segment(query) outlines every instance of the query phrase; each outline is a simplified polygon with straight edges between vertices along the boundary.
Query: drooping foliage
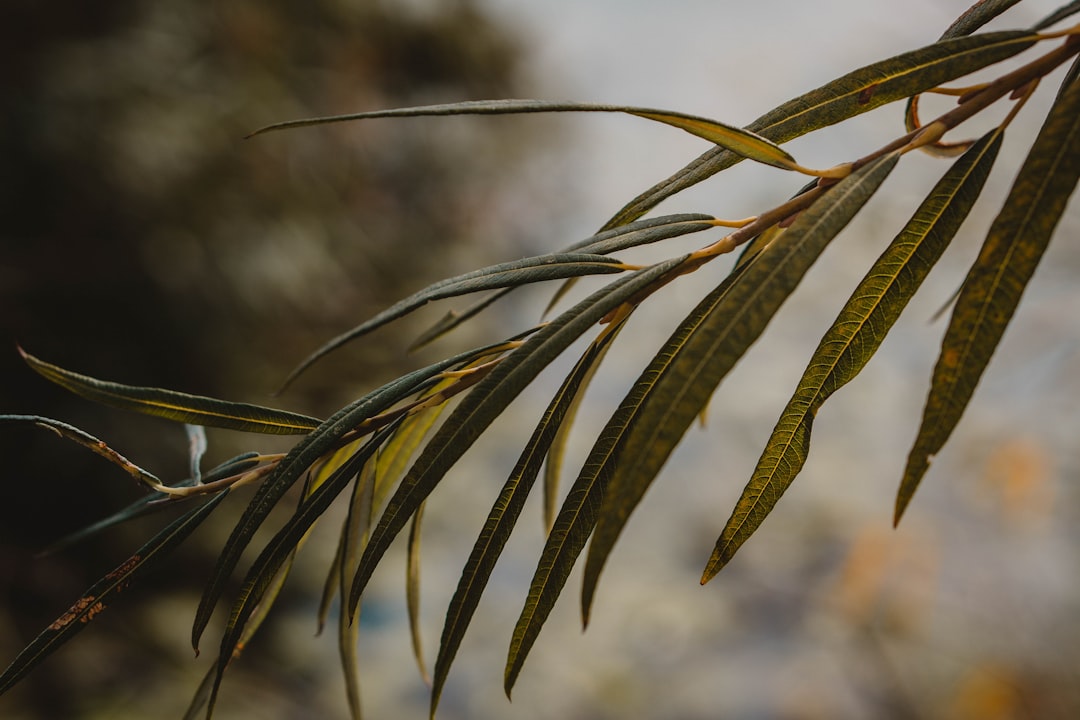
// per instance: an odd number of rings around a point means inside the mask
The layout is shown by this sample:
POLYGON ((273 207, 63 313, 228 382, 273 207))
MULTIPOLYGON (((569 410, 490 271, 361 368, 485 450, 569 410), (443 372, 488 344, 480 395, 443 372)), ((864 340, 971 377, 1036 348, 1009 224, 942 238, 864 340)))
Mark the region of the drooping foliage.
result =
POLYGON ((897 523, 969 402, 1080 179, 1080 26, 1052 30, 1080 9, 1076 1, 1063 6, 1031 30, 977 33, 984 24, 1017 3, 981 0, 964 13, 936 43, 868 65, 784 103, 743 128, 677 112, 639 107, 516 100, 475 101, 299 120, 262 128, 252 135, 305 126, 401 117, 572 112, 622 113, 686 131, 713 145, 702 156, 632 200, 595 233, 558 251, 486 267, 421 289, 317 349, 285 381, 286 385, 323 356, 429 303, 488 292, 470 309, 451 313, 416 342, 429 344, 516 288, 556 280, 555 307, 579 278, 606 276, 591 293, 533 328, 412 371, 371 391, 324 420, 282 410, 91 378, 22 353, 33 371, 90 400, 195 426, 303 436, 287 454, 247 453, 200 474, 196 457, 191 478, 169 483, 130 462, 102 441, 57 419, 3 414, 0 422, 40 425, 103 456, 148 487, 147 497, 80 533, 79 537, 177 502, 198 503, 92 587, 23 651, 0 676, 2 694, 102 611, 120 589, 169 555, 238 484, 259 484, 224 545, 196 613, 191 641, 196 649, 247 550, 292 487, 303 487, 298 506, 262 544, 231 601, 215 664, 196 694, 189 716, 214 707, 229 662, 236 658, 268 614, 308 533, 336 501, 349 507, 324 589, 320 625, 340 596, 339 639, 350 709, 361 714, 356 671, 357 622, 365 587, 390 544, 408 526, 408 610, 416 656, 425 675, 417 617, 420 528, 425 501, 465 453, 543 371, 584 337, 585 348, 550 400, 483 523, 449 605, 431 679, 432 716, 471 618, 538 476, 544 473, 547 537, 510 641, 504 681, 508 695, 580 555, 587 549, 581 610, 587 623, 602 570, 634 510, 724 377, 756 341, 830 243, 886 183, 906 154, 918 150, 949 159, 942 177, 866 273, 812 354, 703 570, 703 584, 720 572, 764 522, 807 461, 815 416, 825 402, 864 368, 962 225, 983 189, 1011 121, 1052 70, 1072 63, 954 304, 919 430, 900 481, 894 509, 897 523), (611 414, 558 506, 558 471, 579 402, 619 334, 658 290, 740 248, 744 251, 727 275, 681 320, 611 414), (747 159, 810 178, 791 199, 735 222, 697 213, 643 218, 658 202, 747 159), (803 167, 780 145, 888 103, 907 100, 906 129, 893 142, 821 170, 803 167), (698 250, 642 266, 631 261, 634 247, 706 232, 698 250), (943 138, 990 106, 1013 103, 1004 120, 976 141, 943 138), (1024 53, 1032 54, 989 82, 953 90, 940 86, 1024 53), (958 95, 958 105, 928 122, 919 119, 917 99, 928 91, 958 95))

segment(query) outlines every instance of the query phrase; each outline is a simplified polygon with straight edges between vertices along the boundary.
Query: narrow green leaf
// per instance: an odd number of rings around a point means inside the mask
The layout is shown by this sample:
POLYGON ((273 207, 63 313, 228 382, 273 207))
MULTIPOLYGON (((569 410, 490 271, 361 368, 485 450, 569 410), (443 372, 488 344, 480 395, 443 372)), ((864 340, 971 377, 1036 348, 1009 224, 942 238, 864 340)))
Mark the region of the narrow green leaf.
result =
POLYGON ((355 607, 372 572, 390 544, 419 505, 481 434, 540 372, 574 341, 611 311, 658 282, 680 265, 688 256, 682 256, 649 267, 614 280, 544 326, 510 354, 466 395, 451 415, 427 444, 391 499, 372 535, 353 581, 349 602, 351 609, 355 607))
POLYGON ((516 524, 528 495, 537 477, 545 456, 575 399, 580 396, 582 387, 618 332, 614 327, 591 344, 554 395, 489 513, 465 566, 460 580, 448 607, 434 671, 430 711, 433 719, 451 665, 496 563, 516 524))
POLYGON ((31 368, 47 379, 82 397, 111 406, 190 424, 269 434, 304 434, 317 427, 320 420, 303 415, 244 403, 237 403, 156 388, 130 386, 100 380, 66 370, 38 359, 20 348, 20 353, 31 368))
POLYGON ((897 162, 897 156, 885 156, 864 167, 835 186, 741 268, 729 289, 719 289, 690 315, 648 367, 600 437, 614 448, 594 473, 609 478, 586 563, 582 597, 583 617, 587 620, 599 577, 613 546, 631 514, 694 419, 700 415, 716 387, 756 339, 823 250, 878 189, 897 162))
MULTIPOLYGON (((291 571, 297 553, 307 538, 307 533, 301 538, 274 575, 245 625, 238 641, 230 657, 229 662, 237 659, 262 625, 280 594, 291 571)), ((216 658, 204 676, 184 716, 184 720, 192 720, 197 717, 202 708, 207 706, 212 696, 219 667, 224 668, 221 658, 216 658)), ((324 468, 308 473, 301 501, 308 498, 330 474, 324 468)))
POLYGON ((714 228, 716 219, 710 215, 684 213, 641 220, 612 229, 600 232, 574 245, 570 249, 576 252, 592 253, 604 255, 714 228))
POLYGON ((885 156, 867 165, 839 183, 807 210, 787 229, 748 262, 727 292, 719 293, 714 307, 705 302, 654 360, 624 401, 626 416, 617 414, 610 428, 618 442, 601 475, 612 476, 600 512, 586 564, 582 598, 583 616, 587 618, 599 576, 614 544, 629 517, 692 422, 700 415, 718 384, 756 339, 826 246, 874 194, 897 163, 898 156, 885 156))
POLYGON ((155 536, 127 560, 85 591, 72 607, 41 633, 22 651, 0 676, 0 695, 6 692, 31 670, 79 632, 109 604, 113 602, 114 597, 149 570, 155 567, 205 519, 228 493, 223 491, 202 505, 183 515, 155 536))
MULTIPOLYGON (((324 585, 318 611, 317 634, 322 633, 331 608, 333 598, 339 594, 344 598, 349 570, 354 565, 357 551, 366 541, 371 520, 374 483, 374 463, 369 460, 364 465, 354 482, 348 511, 343 522, 335 552, 324 585)), ((359 624, 350 622, 347 614, 338 611, 338 646, 345 683, 347 701, 351 717, 357 720, 361 717, 361 710, 358 668, 358 638, 359 624)), ((351 453, 358 449, 358 443, 350 443, 351 453)))
POLYGON ((543 517, 545 533, 550 533, 554 526, 558 503, 559 480, 565 451, 578 409, 596 372, 611 346, 612 342, 624 326, 629 317, 627 316, 605 334, 585 358, 584 376, 573 381, 580 387, 575 387, 546 453, 544 464, 544 480, 543 517))
POLYGON ((431 686, 431 680, 424 658, 420 620, 420 527, 425 503, 421 503, 412 517, 407 545, 406 580, 406 601, 413 652, 420 674, 425 684, 431 686))
MULTIPOLYGON (((563 248, 562 252, 583 252, 603 255, 711 228, 714 220, 713 216, 697 213, 685 213, 665 216, 638 221, 596 234, 563 248)), ((433 326, 423 333, 410 347, 410 352, 424 346, 452 330, 501 298, 514 289, 510 287, 498 291, 462 311, 451 310, 433 326)), ((576 278, 568 278, 563 284, 544 314, 550 311, 564 290, 575 282, 576 278)))
POLYGON ((600 518, 606 527, 599 543, 595 535, 587 566, 583 608, 586 622, 596 579, 607 553, 630 512, 690 424, 698 417, 720 380, 749 347, 830 240, 882 182, 897 160, 889 155, 857 171, 829 191, 772 244, 712 292, 687 316, 631 389, 597 439, 563 505, 537 565, 526 601, 515 628, 507 660, 504 687, 509 693, 576 560, 600 518), (605 497, 610 482, 624 483, 613 501, 605 497))
MULTIPOLYGON (((142 497, 120 510, 56 541, 40 552, 39 555, 47 555, 97 534, 105 530, 127 521, 173 507, 179 502, 186 502, 196 496, 178 498, 155 492, 142 497)), ((235 457, 203 474, 203 482, 209 483, 247 472, 260 464, 259 453, 250 452, 235 457)), ((188 478, 170 487, 189 487, 196 484, 193 479, 188 478)))
MULTIPOLYGON (((863 67, 779 106, 747 125, 746 129, 779 144, 894 101, 910 97, 1008 58, 1032 46, 1037 41, 1033 32, 1009 31, 983 34, 946 40, 863 67)), ((638 218, 665 199, 692 186, 741 161, 741 157, 721 148, 713 148, 692 161, 675 174, 645 191, 625 206, 605 224, 604 229, 616 227, 638 218)))
POLYGON ((790 155, 767 139, 747 130, 724 124, 714 120, 672 111, 639 107, 581 103, 565 103, 534 100, 507 99, 472 101, 367 112, 283 122, 264 127, 252 133, 248 137, 271 131, 326 124, 370 119, 400 117, 427 117, 457 115, 482 115, 577 112, 623 113, 673 126, 709 141, 741 156, 778 167, 789 168, 794 162, 790 155))
POLYGON ((339 594, 342 599, 338 616, 338 643, 350 715, 353 720, 360 720, 362 714, 358 659, 359 622, 351 622, 344 600, 347 594, 349 578, 359 552, 367 545, 373 514, 373 502, 376 480, 374 463, 369 459, 361 471, 355 483, 348 513, 343 527, 342 538, 344 551, 338 559, 337 576, 339 594))
POLYGON ((1080 12, 1080 0, 1073 0, 1073 1, 1059 8, 1034 26, 1031 30, 1041 31, 1046 29, 1080 12))
POLYGON ((443 317, 414 340, 407 349, 412 352, 424 347, 447 334, 517 288, 509 287, 491 293, 486 297, 474 303, 462 311, 451 309, 443 317))
MULTIPOLYGON (((232 658, 237 659, 262 625, 285 584, 293 563, 295 552, 275 576, 265 595, 264 599, 258 606, 246 626, 232 658)), ((216 675, 219 661, 215 659, 201 681, 182 720, 195 720, 208 702, 213 686, 213 682, 216 675)))
POLYGON ((1021 1, 1022 0, 978 0, 959 17, 943 34, 940 39, 942 40, 969 35, 982 27, 996 17, 1021 1))
POLYGON ((716 574, 761 524, 805 464, 809 448, 813 422, 820 407, 834 393, 855 377, 864 367, 952 239, 979 196, 1001 144, 1002 132, 994 129, 971 147, 944 175, 907 224, 869 270, 815 350, 795 392, 782 413, 748 483, 723 530, 706 573, 706 580, 716 574))
POLYGON ((193 624, 192 643, 197 653, 199 639, 207 624, 232 572, 255 533, 277 503, 300 477, 326 453, 332 451, 344 435, 364 421, 375 416, 422 389, 438 382, 437 377, 443 372, 499 347, 501 343, 468 351, 405 375, 369 393, 338 411, 293 447, 259 487, 228 538, 204 592, 193 624))
POLYGON ((248 571, 225 628, 218 657, 218 669, 208 704, 208 719, 212 713, 228 659, 233 655, 244 633, 247 622, 263 599, 274 577, 296 549, 314 523, 319 519, 344 488, 352 481, 363 466, 396 428, 396 424, 381 430, 372 437, 355 453, 331 473, 329 477, 304 500, 290 519, 265 546, 248 571))
POLYGON ((517 260, 489 267, 437 282, 397 303, 350 330, 329 341, 302 361, 287 377, 282 387, 287 387, 302 373, 318 360, 340 347, 414 311, 430 302, 487 290, 519 286, 527 284, 587 275, 622 273, 624 269, 618 260, 595 254, 573 253, 561 253, 517 260))
MULTIPOLYGON (((638 221, 603 231, 571 247, 576 250, 607 254, 711 228, 715 226, 715 218, 706 215, 694 214, 679 214, 638 221)), ((541 315, 546 317, 577 282, 578 278, 569 278, 563 282, 551 298, 541 315)))
POLYGON ((217 668, 217 662, 216 659, 204 675, 191 700, 182 720, 195 720, 199 717, 209 698, 217 668))
POLYGON ((324 630, 328 619, 333 601, 340 587, 341 567, 346 537, 346 532, 344 528, 340 532, 333 559, 329 566, 327 575, 324 581, 316 617, 317 621, 316 636, 320 636, 324 630))
POLYGON ((1069 68, 1059 88, 1058 96, 1065 92, 1068 88, 1076 82, 1078 77, 1080 77, 1080 57, 1078 57, 1073 62, 1069 68))
POLYGON ((897 497, 894 520, 898 522, 935 454, 942 448, 962 415, 1037 266, 1080 176, 1080 83, 1074 82, 1058 97, 1024 163, 1004 205, 992 225, 981 252, 969 271, 955 306, 932 377, 931 387, 917 438, 911 450, 897 497))

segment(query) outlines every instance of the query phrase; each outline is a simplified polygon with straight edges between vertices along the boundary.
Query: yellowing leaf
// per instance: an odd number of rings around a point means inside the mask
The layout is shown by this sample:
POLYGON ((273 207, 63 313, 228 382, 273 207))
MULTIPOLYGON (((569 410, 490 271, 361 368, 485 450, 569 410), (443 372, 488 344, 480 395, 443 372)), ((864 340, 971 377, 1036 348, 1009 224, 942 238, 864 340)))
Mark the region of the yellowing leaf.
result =
POLYGON ((637 111, 627 111, 632 114, 676 127, 696 136, 700 137, 741 156, 765 164, 790 170, 796 161, 789 154, 773 142, 748 130, 741 129, 711 120, 683 114, 637 111))

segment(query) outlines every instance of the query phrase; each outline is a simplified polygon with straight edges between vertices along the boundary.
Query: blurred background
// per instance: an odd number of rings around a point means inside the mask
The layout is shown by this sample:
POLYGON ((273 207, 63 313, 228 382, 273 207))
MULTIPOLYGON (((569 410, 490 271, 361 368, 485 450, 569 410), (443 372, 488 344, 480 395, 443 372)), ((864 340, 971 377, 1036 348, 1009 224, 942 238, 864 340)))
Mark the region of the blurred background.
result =
MULTIPOLYGON (((695 138, 633 118, 596 116, 419 119, 330 126, 241 139, 261 124, 299 117, 467 99, 537 97, 671 108, 740 124, 859 65, 932 42, 968 6, 967 0, 705 2, 454 0, 188 3, 136 0, 62 9, 16 0, 0 9, 0 344, 0 412, 47 415, 78 425, 165 479, 186 475, 187 441, 181 427, 92 405, 49 385, 23 366, 14 345, 70 369, 129 384, 159 386, 327 416, 359 394, 424 362, 534 324, 546 293, 523 292, 430 349, 410 356, 408 342, 446 311, 438 306, 324 360, 278 399, 269 395, 305 354, 380 308, 442 276, 563 245, 589 235, 629 199, 707 149, 695 138)), ((581 634, 574 576, 529 659, 509 705, 501 691, 502 663, 543 539, 539 503, 531 500, 458 656, 440 706, 441 718, 1071 718, 1080 714, 1080 598, 1076 432, 1080 425, 1080 330, 1077 326, 1080 213, 1073 204, 962 424, 936 461, 899 529, 890 527, 893 499, 946 322, 931 320, 963 278, 1053 95, 1049 82, 1012 127, 982 201, 870 366, 821 410, 808 465, 770 519, 717 579, 699 588, 702 565, 814 347, 858 280, 946 166, 930 157, 907 157, 879 196, 837 241, 712 401, 707 426, 691 431, 630 523, 605 572, 589 631, 581 634)), ((0 701, 4 718, 179 718, 211 658, 192 659, 188 636, 200 589, 246 496, 231 499, 177 554, 173 565, 137 586, 0 701)), ((139 497, 139 489, 108 463, 39 429, 3 426, 0 447, 5 461, 0 506, 0 664, 5 665, 95 580, 122 561, 169 519, 152 516, 43 558, 42 547, 139 497)), ((227 718, 343 718, 347 713, 333 636, 314 638, 315 612, 341 514, 334 512, 308 544, 274 616, 226 678, 218 713, 227 718)), ((519 400, 432 497, 424 520, 423 599, 425 650, 435 653, 445 607, 482 520, 551 392, 572 363, 572 351, 519 400)), ((366 594, 360 646, 364 703, 370 717, 425 718, 428 694, 411 657, 404 607, 402 547, 394 546, 366 594)), ((572 476, 603 422, 677 320, 727 271, 720 263, 667 289, 619 340, 581 413, 564 472, 572 476)), ((659 208, 741 218, 784 200, 801 182, 746 162, 659 208)), ((788 145, 803 164, 822 167, 862 155, 902 132, 901 107, 890 106, 788 145)), ((249 449, 284 449, 289 442, 210 430, 210 463, 249 449)), ((991 27, 1028 27, 1060 4, 1051 0, 1026 0, 991 27)), ((695 235, 640 259, 671 255, 705 242, 695 235)))

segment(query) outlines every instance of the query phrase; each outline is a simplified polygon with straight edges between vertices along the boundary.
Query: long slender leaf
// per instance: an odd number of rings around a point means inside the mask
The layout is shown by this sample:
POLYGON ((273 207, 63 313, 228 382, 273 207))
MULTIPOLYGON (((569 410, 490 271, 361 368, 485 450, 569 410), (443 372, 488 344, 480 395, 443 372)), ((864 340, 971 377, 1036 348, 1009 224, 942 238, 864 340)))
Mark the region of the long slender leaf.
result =
POLYGON ((306 358, 292 371, 283 384, 283 388, 287 386, 315 362, 338 348, 414 311, 430 302, 487 290, 519 286, 527 284, 587 275, 620 273, 626 270, 618 260, 595 254, 573 253, 562 253, 518 260, 493 266, 440 281, 398 302, 359 325, 329 341, 306 358))
POLYGON ((406 602, 413 653, 421 676, 425 683, 431 685, 431 680, 424 658, 420 618, 420 525, 423 517, 424 503, 421 503, 412 517, 407 545, 406 580, 406 602))
POLYGON ((898 522, 935 454, 942 448, 962 415, 1011 318, 1047 246, 1080 176, 1080 82, 1074 82, 1058 97, 1024 163, 1004 205, 992 225, 981 252, 969 272, 955 306, 932 377, 931 386, 918 435, 911 450, 898 493, 894 519, 898 522))
POLYGON ((409 351, 413 352, 435 341, 458 327, 513 291, 516 287, 508 287, 496 291, 460 311, 452 309, 414 340, 409 347, 409 351))
MULTIPOLYGON (((348 512, 343 522, 334 556, 329 568, 318 610, 318 634, 322 633, 334 597, 345 594, 348 571, 354 564, 357 551, 365 543, 371 519, 372 498, 374 485, 374 464, 369 460, 362 468, 354 482, 348 512)), ((354 720, 361 716, 361 710, 357 656, 358 624, 349 622, 348 616, 338 612, 338 644, 350 713, 354 720)), ((345 446, 350 454, 360 447, 358 442, 345 446)))
POLYGON ((349 602, 351 609, 355 607, 371 574, 392 540, 400 531, 415 510, 479 436, 536 376, 576 339, 610 312, 664 278, 681 264, 687 255, 660 263, 619 278, 594 293, 543 327, 506 358, 465 396, 452 414, 427 444, 393 496, 374 531, 353 581, 349 602))
POLYGON ((907 224, 869 270, 822 339, 764 449, 752 475, 722 533, 706 574, 706 580, 720 570, 763 521, 806 463, 813 422, 821 406, 836 391, 855 377, 872 357, 903 310, 952 239, 978 197, 1001 144, 1002 132, 998 129, 987 134, 948 170, 907 224))
POLYGON ((440 374, 500 346, 493 345, 468 351, 407 374, 369 393, 338 411, 292 448, 286 456, 259 487, 228 538, 201 599, 193 625, 192 645, 198 652, 198 642, 225 587, 226 582, 255 533, 277 503, 300 477, 326 453, 334 449, 344 435, 361 423, 435 382, 440 374))
POLYGON ((629 317, 627 316, 597 341, 595 349, 584 359, 588 364, 583 368, 584 376, 573 381, 580 386, 574 389, 568 405, 562 413, 562 417, 544 457, 543 517, 545 533, 550 533, 555 521, 557 506, 559 479, 565 451, 577 412, 590 384, 613 341, 624 326, 629 317))
POLYGON ((662 240, 714 227, 716 218, 710 215, 698 213, 678 213, 639 220, 599 232, 563 248, 563 252, 584 252, 604 255, 621 250, 653 243, 662 240))
MULTIPOLYGON (((603 255, 707 229, 713 226, 714 217, 698 213, 683 213, 641 220, 599 233, 563 248, 561 252, 585 252, 603 255)), ((462 311, 451 310, 433 326, 426 331, 410 345, 410 350, 418 349, 449 332, 501 298, 515 288, 509 287, 498 291, 462 311)), ((563 289, 575 282, 577 278, 568 278, 562 285, 563 289)), ((552 301, 547 310, 551 309, 556 301, 552 301)))
MULTIPOLYGON (((1032 32, 1006 31, 949 39, 860 68, 779 106, 748 125, 746 129, 780 144, 891 102, 920 93, 1010 57, 1032 46, 1037 38, 1032 32)), ((741 161, 740 157, 721 148, 713 148, 692 161, 675 174, 645 191, 625 206, 604 225, 605 229, 621 225, 640 217, 668 197, 684 190, 741 161)))
POLYGON ((1044 30, 1080 12, 1080 0, 1073 0, 1073 1, 1059 8, 1034 26, 1032 29, 1038 31, 1044 30))
MULTIPOLYGON (((897 158, 888 156, 857 171, 837 185, 802 215, 795 225, 711 293, 686 318, 643 373, 599 435, 563 505, 540 558, 511 641, 503 683, 508 695, 526 658, 599 517, 607 512, 630 513, 629 490, 624 490, 616 505, 604 505, 606 488, 617 469, 646 483, 651 480, 695 417, 699 416, 720 379, 751 345, 821 251, 894 166, 897 158), (621 452, 627 459, 614 460, 621 452)), ((585 575, 598 575, 598 554, 585 575)), ((589 582, 584 601, 586 614, 592 590, 589 582)), ((607 519, 608 528, 620 528, 607 519)))
MULTIPOLYGON (((272 607, 284 586, 292 566, 295 552, 275 576, 264 597, 249 620, 233 654, 231 660, 238 658, 267 618, 272 607)), ((208 701, 213 687, 213 682, 217 672, 219 660, 215 659, 211 666, 206 672, 195 693, 182 720, 194 720, 206 705, 208 701)))
POLYGON ((613 327, 591 344, 554 395, 491 509, 463 570, 461 578, 448 607, 434 671, 430 715, 434 716, 451 665, 496 563, 511 534, 550 447, 569 410, 580 393, 583 385, 618 333, 613 327))
POLYGON ((208 720, 212 713, 228 659, 232 656, 244 633, 247 622, 263 599, 275 576, 313 525, 396 428, 396 424, 379 431, 337 469, 301 503, 296 512, 265 546, 248 571, 225 628, 218 657, 218 670, 208 704, 208 720))
MULTIPOLYGON (((54 542, 38 554, 43 555, 50 554, 124 522, 172 507, 178 502, 185 502, 195 496, 190 496, 183 498, 171 497, 162 493, 155 492, 144 496, 118 511, 54 542)), ((208 483, 245 473, 260 464, 260 455, 256 452, 248 452, 233 458, 203 474, 203 482, 208 483)), ((170 487, 189 487, 197 484, 191 477, 170 487)))
POLYGON ((41 633, 23 650, 0 676, 0 694, 6 692, 31 670, 79 632, 109 604, 113 602, 114 597, 149 570, 155 567, 205 519, 227 494, 226 490, 176 520, 156 535, 127 560, 85 591, 72 607, 41 633))
POLYGON ((897 156, 885 156, 857 171, 827 193, 747 264, 731 288, 704 317, 694 312, 691 320, 701 319, 700 326, 687 326, 688 334, 677 333, 641 377, 636 393, 633 387, 625 402, 628 420, 616 419, 610 428, 617 441, 613 452, 606 460, 612 467, 598 470, 600 477, 610 476, 586 562, 582 599, 583 616, 587 620, 599 575, 614 544, 629 517, 694 419, 700 415, 719 382, 753 343, 829 242, 840 232, 882 184, 897 162, 897 156))
POLYGON ((338 592, 342 599, 338 616, 338 637, 339 651, 345 683, 347 700, 352 720, 361 720, 361 709, 358 658, 359 622, 351 622, 344 602, 348 589, 349 578, 357 557, 367 543, 373 515, 373 503, 376 481, 374 464, 370 459, 364 466, 355 483, 348 514, 342 531, 343 553, 336 559, 338 592))
POLYGON ((325 628, 330 612, 333 600, 337 595, 340 585, 342 559, 345 547, 346 532, 343 526, 338 540, 332 562, 331 562, 324 582, 317 613, 317 623, 316 636, 321 635, 325 628))
MULTIPOLYGON (((347 517, 340 532, 334 558, 330 565, 323 589, 317 613, 317 635, 322 633, 329 613, 331 604, 340 584, 340 576, 343 559, 349 539, 350 519, 347 517)), ((316 479, 315 483, 321 485, 336 470, 358 451, 364 443, 364 439, 357 439, 339 448, 311 470, 316 479)), ((354 499, 358 489, 354 488, 354 499)), ((363 484, 358 481, 357 485, 363 484)))
POLYGON ((789 168, 794 162, 790 155, 770 141, 750 131, 705 118, 672 111, 638 107, 583 103, 565 103, 536 100, 485 100, 376 111, 291 121, 270 125, 255 131, 249 137, 270 131, 342 122, 393 117, 426 117, 456 115, 484 115, 579 112, 623 113, 673 126, 709 141, 741 156, 773 166, 789 168))
POLYGON ((1067 71, 1059 90, 1058 94, 1059 96, 1075 83, 1080 75, 1080 57, 1078 57, 1073 62, 1067 71))
POLYGON ((969 35, 985 25, 996 17, 1020 2, 1022 0, 979 0, 962 14, 943 34, 940 39, 942 40, 969 35))
POLYGON ((69 371, 36 358, 20 348, 20 353, 30 367, 45 378, 85 398, 111 406, 190 424, 269 434, 301 434, 309 432, 320 424, 318 419, 290 412, 243 403, 237 403, 156 388, 130 386, 101 380, 69 371))
MULTIPOLYGON (((707 229, 715 226, 715 218, 705 215, 695 214, 679 214, 632 222, 615 228, 604 230, 570 247, 576 250, 606 254, 663 240, 707 229)), ((546 317, 576 283, 579 278, 569 278, 563 282, 552 296, 541 315, 546 317)))

